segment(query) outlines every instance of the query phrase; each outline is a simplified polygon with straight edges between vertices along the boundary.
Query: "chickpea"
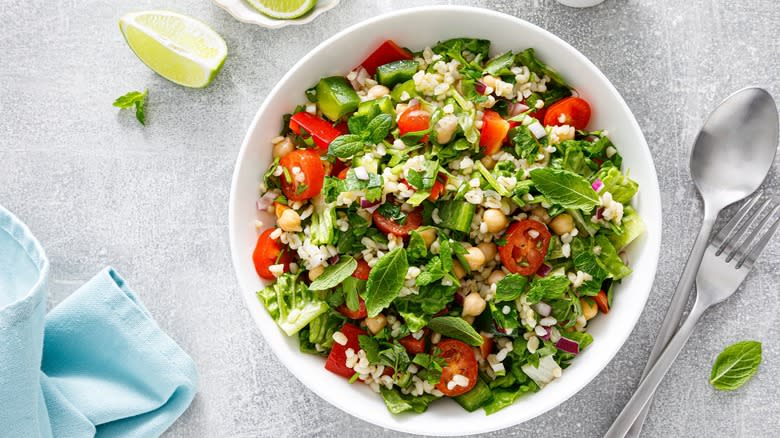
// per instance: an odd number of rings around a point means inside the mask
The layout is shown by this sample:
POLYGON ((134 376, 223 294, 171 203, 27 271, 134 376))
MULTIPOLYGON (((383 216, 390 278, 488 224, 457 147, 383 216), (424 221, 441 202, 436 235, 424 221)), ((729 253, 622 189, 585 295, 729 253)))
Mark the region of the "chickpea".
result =
POLYGON ((418 232, 420 236, 421 236, 426 245, 426 247, 430 247, 433 242, 435 241, 436 237, 436 229, 434 228, 428 228, 418 232))
POLYGON ((538 206, 531 210, 531 214, 532 216, 536 216, 539 220, 545 223, 548 223, 550 219, 546 209, 542 207, 538 206))
POLYGON ((508 224, 508 219, 506 215, 499 209, 487 209, 483 214, 482 221, 486 224, 488 232, 495 233, 500 231, 504 229, 508 224))
POLYGON ((369 331, 373 334, 375 334, 382 330, 387 324, 387 320, 385 316, 381 313, 377 315, 377 316, 365 319, 366 326, 369 331))
POLYGON ((495 89, 496 87, 496 78, 490 75, 486 75, 481 78, 481 82, 487 86, 492 88, 495 89))
POLYGON ((480 160, 485 167, 489 170, 491 170, 495 167, 496 163, 491 156, 485 155, 487 156, 482 157, 480 160))
POLYGON ((367 91, 367 96, 370 100, 377 99, 389 94, 390 90, 386 86, 382 85, 376 85, 371 88, 367 91))
POLYGON ((302 231, 301 224, 301 219, 299 214, 295 210, 288 208, 282 212, 281 216, 277 220, 277 225, 283 230, 289 232, 298 231, 302 231))
POLYGON ((486 261, 490 261, 494 259, 497 253, 497 248, 495 244, 487 242, 483 242, 476 246, 483 252, 485 257, 486 261))
POLYGON ((295 149, 295 147, 291 139, 286 136, 283 140, 273 145, 272 152, 272 156, 275 158, 280 158, 285 156, 291 152, 295 149))
POLYGON ((461 318, 471 325, 473 325, 473 324, 475 320, 475 316, 465 316, 461 318))
POLYGON ((283 204, 274 202, 273 205, 274 210, 277 220, 281 217, 284 212, 284 211, 289 209, 289 207, 283 204))
POLYGON ((475 271, 480 269, 484 265, 486 261, 485 254, 477 247, 470 247, 467 253, 463 256, 468 263, 471 270, 475 271))
POLYGON ((598 313, 598 309, 595 303, 591 299, 580 298, 580 302, 582 309, 583 315, 587 321, 595 317, 598 313))
POLYGON ((324 266, 320 265, 308 271, 308 276, 310 281, 313 281, 317 279, 324 271, 324 266))
POLYGON ((494 284, 502 280, 506 275, 502 270, 499 269, 492 272, 487 279, 488 284, 494 284))
POLYGON ((465 317, 472 316, 478 316, 485 310, 486 306, 486 301, 477 292, 473 292, 464 298, 462 315, 465 317))
POLYGON ((458 260, 453 260, 453 272, 454 274, 459 280, 463 278, 466 274, 465 270, 458 260))
POLYGON ((549 226, 558 236, 563 235, 570 232, 574 230, 574 225, 572 216, 567 213, 562 213, 557 216, 550 221, 549 226))
POLYGON ((436 134, 436 138, 439 143, 445 144, 451 141, 458 126, 458 120, 456 116, 452 115, 448 115, 443 117, 437 122, 435 126, 436 134))

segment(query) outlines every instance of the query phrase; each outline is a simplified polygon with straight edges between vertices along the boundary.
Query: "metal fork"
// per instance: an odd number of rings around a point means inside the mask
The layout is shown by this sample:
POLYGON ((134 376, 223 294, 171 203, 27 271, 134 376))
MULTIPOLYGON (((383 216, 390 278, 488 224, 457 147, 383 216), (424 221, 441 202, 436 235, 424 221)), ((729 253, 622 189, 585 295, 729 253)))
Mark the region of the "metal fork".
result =
POLYGON ((688 316, 625 407, 605 435, 605 438, 623 438, 652 396, 692 333, 698 321, 707 309, 725 300, 735 293, 752 268, 760 254, 772 237, 780 222, 780 218, 776 218, 769 224, 780 208, 770 199, 759 202, 763 194, 758 194, 741 208, 734 216, 714 237, 707 248, 696 279, 696 300, 688 316))

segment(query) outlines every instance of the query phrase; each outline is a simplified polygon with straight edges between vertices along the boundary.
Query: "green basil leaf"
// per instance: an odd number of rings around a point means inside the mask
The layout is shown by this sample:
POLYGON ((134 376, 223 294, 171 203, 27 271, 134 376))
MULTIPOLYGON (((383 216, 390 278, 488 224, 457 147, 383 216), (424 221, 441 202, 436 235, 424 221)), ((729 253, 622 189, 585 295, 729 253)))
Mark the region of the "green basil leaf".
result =
POLYGON ((402 248, 396 248, 379 259, 375 266, 371 269, 367 283, 367 287, 365 300, 368 316, 373 317, 377 315, 393 301, 398 295, 398 293, 403 285, 408 268, 408 262, 405 250, 402 248))
POLYGON ((535 186, 551 203, 560 205, 567 209, 581 209, 589 212, 594 207, 599 204, 599 198, 597 194, 586 179, 579 175, 562 169, 546 168, 539 168, 530 172, 531 178, 535 186))
POLYGON ((484 341, 481 335, 466 321, 459 317, 444 316, 434 318, 428 323, 428 327, 444 336, 459 340, 473 346, 480 346, 484 341))
POLYGON ((505 301, 513 301, 521 295, 528 283, 528 279, 525 277, 518 274, 510 274, 499 281, 496 285, 496 290, 494 300, 498 302, 505 301))
POLYGON ((328 155, 343 159, 347 159, 363 151, 365 146, 363 140, 359 135, 351 134, 347 134, 345 135, 341 135, 335 138, 330 144, 328 150, 328 155))
POLYGON ((709 380, 713 387, 720 390, 728 391, 737 389, 746 383, 757 371, 759 365, 762 360, 762 343, 755 341, 742 341, 727 347, 718 355, 712 369, 711 375, 709 380))
POLYGON ((347 278, 350 277, 357 267, 357 261, 350 256, 342 256, 337 264, 326 267, 323 273, 310 284, 309 289, 314 291, 321 290, 326 290, 335 287, 347 278))
POLYGON ((367 140, 374 144, 382 142, 388 135, 392 127, 393 119, 389 114, 381 113, 372 119, 367 125, 365 129, 367 133, 367 140))

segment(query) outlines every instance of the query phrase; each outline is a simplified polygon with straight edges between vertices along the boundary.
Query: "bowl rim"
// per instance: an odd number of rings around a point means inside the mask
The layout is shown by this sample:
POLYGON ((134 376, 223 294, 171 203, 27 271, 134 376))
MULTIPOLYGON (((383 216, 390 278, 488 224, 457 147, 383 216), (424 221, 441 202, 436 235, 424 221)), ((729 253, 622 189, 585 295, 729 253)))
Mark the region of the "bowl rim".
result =
MULTIPOLYGON (((422 13, 441 11, 478 14, 504 20, 508 20, 542 34, 551 41, 564 47, 581 63, 589 67, 596 76, 606 84, 603 91, 620 104, 620 111, 627 114, 630 127, 638 133, 636 148, 645 160, 652 186, 644 188, 658 207, 654 215, 642 214, 645 222, 654 224, 658 234, 645 233, 647 258, 642 269, 648 272, 649 283, 643 288, 640 310, 631 322, 630 329, 621 331, 614 339, 617 347, 611 350, 601 366, 596 367, 581 380, 566 387, 558 401, 539 411, 535 416, 519 421, 483 421, 480 430, 467 430, 457 435, 491 432, 511 427, 539 416, 562 404, 579 392, 605 369, 623 347, 643 313, 655 281, 660 253, 662 230, 661 196, 654 160, 644 135, 633 113, 615 87, 598 67, 577 49, 548 30, 515 16, 480 7, 448 5, 431 5, 396 10, 361 21, 345 28, 319 44, 299 60, 283 75, 269 92, 258 110, 247 131, 237 158, 231 183, 228 220, 231 257, 239 285, 239 292, 243 295, 247 310, 251 312, 253 294, 244 293, 240 279, 242 275, 240 267, 244 261, 239 260, 237 248, 238 231, 235 225, 236 196, 239 179, 240 167, 250 146, 250 139, 264 113, 291 76, 309 60, 332 44, 357 30, 391 18, 422 13)), ((331 397, 324 386, 312 385, 289 366, 284 366, 306 387, 328 403, 357 418, 375 425, 397 431, 418 435, 444 436, 449 435, 432 429, 422 432, 402 422, 394 422, 374 417, 369 417, 355 412, 340 399, 331 397)), ((267 337, 258 318, 250 315, 261 334, 278 358, 284 358, 281 346, 267 337)))

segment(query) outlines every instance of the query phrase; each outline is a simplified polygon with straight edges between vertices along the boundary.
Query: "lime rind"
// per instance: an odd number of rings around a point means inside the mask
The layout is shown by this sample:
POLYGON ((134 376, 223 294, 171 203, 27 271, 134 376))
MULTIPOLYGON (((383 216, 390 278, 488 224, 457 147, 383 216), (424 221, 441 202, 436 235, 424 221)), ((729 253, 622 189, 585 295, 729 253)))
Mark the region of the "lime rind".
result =
POLYGON ((301 17, 313 9, 316 6, 317 0, 246 0, 250 5, 263 14, 269 17, 277 19, 293 19, 301 17))

